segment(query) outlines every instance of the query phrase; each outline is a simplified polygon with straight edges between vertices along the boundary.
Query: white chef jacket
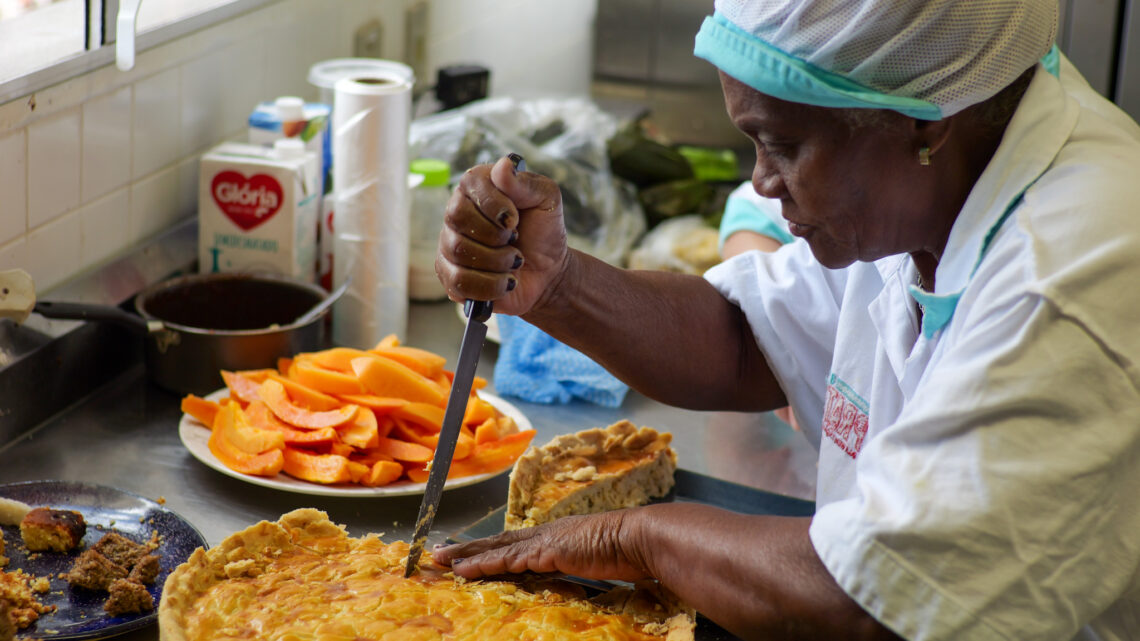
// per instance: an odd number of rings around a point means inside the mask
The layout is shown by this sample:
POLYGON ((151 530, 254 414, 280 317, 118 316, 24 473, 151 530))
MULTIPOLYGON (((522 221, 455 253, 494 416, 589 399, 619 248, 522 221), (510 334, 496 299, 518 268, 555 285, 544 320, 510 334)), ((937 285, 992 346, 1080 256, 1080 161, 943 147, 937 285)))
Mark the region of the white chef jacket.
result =
POLYGON ((807 436, 819 444, 818 508, 809 532, 816 551, 839 585, 877 619, 909 640, 1135 640, 1140 639, 1140 145, 1140 127, 1100 96, 1064 60, 1059 79, 1039 68, 992 161, 975 185, 956 221, 936 273, 936 298, 920 322, 910 289, 918 274, 907 254, 830 271, 817 263, 802 240, 771 254, 749 252, 709 270, 706 278, 744 311, 807 436))

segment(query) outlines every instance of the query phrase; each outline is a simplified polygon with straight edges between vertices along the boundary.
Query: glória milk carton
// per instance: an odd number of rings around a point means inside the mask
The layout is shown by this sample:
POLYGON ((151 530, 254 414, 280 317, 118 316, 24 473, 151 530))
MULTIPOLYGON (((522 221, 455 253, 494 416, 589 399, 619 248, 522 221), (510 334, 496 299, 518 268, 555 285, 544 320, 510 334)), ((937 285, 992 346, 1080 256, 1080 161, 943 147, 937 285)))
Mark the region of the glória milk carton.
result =
POLYGON ((200 160, 199 215, 199 259, 201 272, 271 272, 313 282, 316 276, 318 219, 320 213, 321 161, 319 153, 307 150, 300 140, 283 138, 270 147, 245 143, 224 143, 206 152, 200 160))

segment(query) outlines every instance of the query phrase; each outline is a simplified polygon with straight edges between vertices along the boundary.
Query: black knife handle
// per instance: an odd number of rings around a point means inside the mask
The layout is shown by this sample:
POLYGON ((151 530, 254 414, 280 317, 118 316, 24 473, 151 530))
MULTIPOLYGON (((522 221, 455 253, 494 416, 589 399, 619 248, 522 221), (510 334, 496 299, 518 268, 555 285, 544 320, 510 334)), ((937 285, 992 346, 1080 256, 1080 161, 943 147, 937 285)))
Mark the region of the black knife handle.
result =
POLYGON ((493 305, 491 301, 482 301, 467 299, 464 304, 464 313, 468 318, 485 323, 491 317, 493 309, 493 305))

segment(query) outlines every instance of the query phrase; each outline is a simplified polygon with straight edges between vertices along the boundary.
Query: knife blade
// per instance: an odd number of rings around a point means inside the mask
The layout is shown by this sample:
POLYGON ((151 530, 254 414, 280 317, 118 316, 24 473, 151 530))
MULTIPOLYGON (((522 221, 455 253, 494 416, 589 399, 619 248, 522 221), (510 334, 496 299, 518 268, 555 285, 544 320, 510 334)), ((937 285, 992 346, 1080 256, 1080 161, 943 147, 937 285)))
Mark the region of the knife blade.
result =
POLYGON ((464 305, 467 322, 462 340, 458 359, 429 475, 417 518, 415 530, 405 569, 405 578, 410 577, 415 571, 441 498, 462 423, 480 354, 487 331, 486 321, 490 318, 492 311, 492 302, 467 300, 464 305))
MULTIPOLYGON (((417 517, 415 529, 405 568, 405 579, 415 572, 432 524, 436 515, 462 424, 480 354, 487 331, 486 322, 492 314, 493 304, 489 301, 478 301, 467 299, 463 305, 467 320, 461 343, 459 355, 424 494, 417 517)), ((517 171, 525 171, 525 160, 519 155, 513 153, 509 156, 517 171)))

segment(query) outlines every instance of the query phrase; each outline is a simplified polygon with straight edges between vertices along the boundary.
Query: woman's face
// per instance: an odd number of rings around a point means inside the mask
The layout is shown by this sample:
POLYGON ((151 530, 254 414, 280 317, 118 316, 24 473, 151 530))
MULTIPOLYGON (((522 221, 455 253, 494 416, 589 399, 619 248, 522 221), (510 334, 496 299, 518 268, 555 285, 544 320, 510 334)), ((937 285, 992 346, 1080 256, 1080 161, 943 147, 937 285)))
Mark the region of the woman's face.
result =
POLYGON ((758 155, 751 182, 758 195, 781 200, 783 217, 788 220, 791 233, 806 240, 817 260, 829 268, 843 268, 857 261, 868 261, 905 252, 921 251, 928 245, 936 218, 928 194, 929 182, 919 170, 913 137, 913 120, 894 113, 883 114, 884 123, 855 128, 838 110, 792 103, 767 96, 722 73, 721 78, 728 113, 735 125, 753 141, 758 155))

